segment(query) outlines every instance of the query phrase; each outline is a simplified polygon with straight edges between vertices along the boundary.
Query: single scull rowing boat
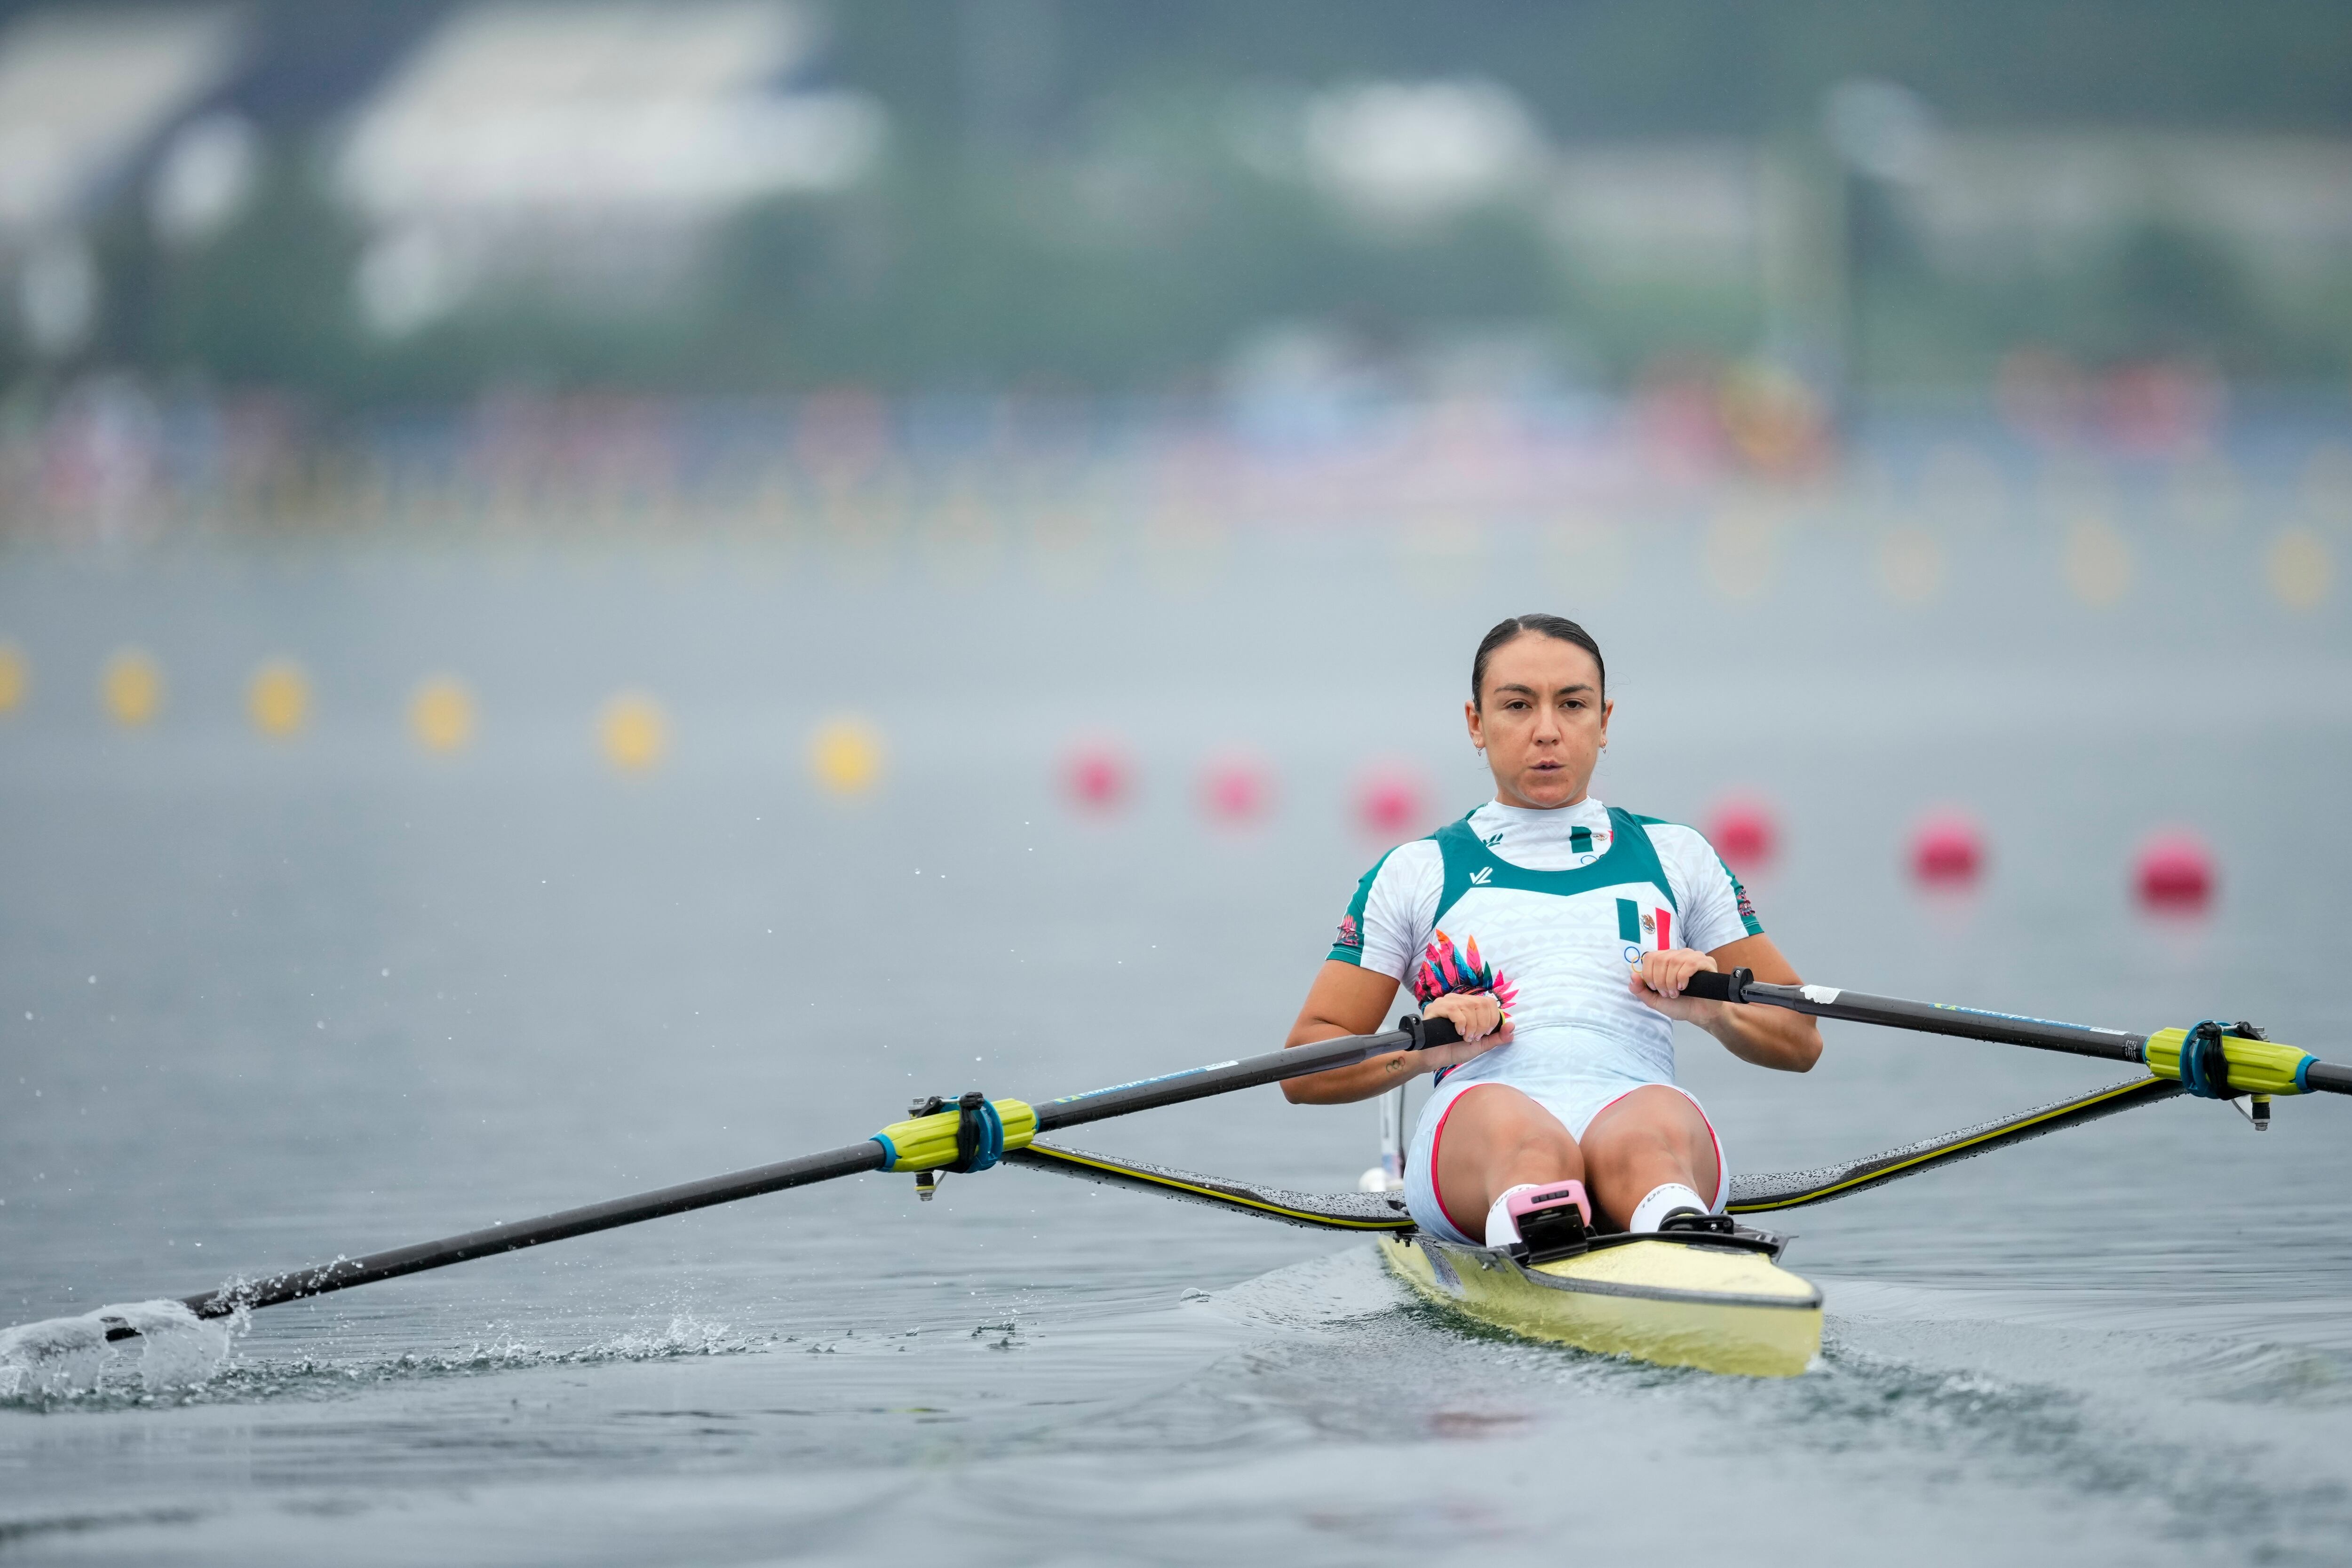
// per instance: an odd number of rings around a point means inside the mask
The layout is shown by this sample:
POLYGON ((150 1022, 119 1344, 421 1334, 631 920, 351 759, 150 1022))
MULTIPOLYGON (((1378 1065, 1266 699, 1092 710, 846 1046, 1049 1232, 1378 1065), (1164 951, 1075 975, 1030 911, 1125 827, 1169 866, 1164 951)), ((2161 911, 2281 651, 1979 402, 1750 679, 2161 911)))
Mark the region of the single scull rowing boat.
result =
MULTIPOLYGON (((1575 1234, 1563 1240, 1505 1249, 1469 1248, 1406 1233, 1381 1239, 1381 1249, 1391 1269, 1425 1297, 1516 1333, 1655 1363, 1760 1375, 1793 1375, 1819 1352, 1822 1294, 1809 1282, 1778 1266, 1782 1239, 1722 1218, 1717 1233, 1685 1231, 1652 1238, 1575 1234)), ((2188 1089, 2216 1098, 2247 1097, 2255 1127, 2267 1127, 2272 1095, 2352 1088, 2343 1072, 2298 1050, 2267 1041, 2247 1024, 2234 1035, 2211 1023, 2142 1036, 1814 987, 1763 985, 1741 971, 1695 976, 1690 994, 1716 999, 2144 1063, 2151 1076, 1869 1161, 1816 1182, 1775 1176, 1734 1183, 1732 1216, 1818 1201, 2188 1089)), ((1390 1149, 1402 1149, 1402 1090, 1391 1092, 1399 1125, 1390 1149)))
MULTIPOLYGON (((1387 1192, 1309 1194, 1229 1180, 1036 1142, 1047 1131, 1325 1071, 1396 1052, 1453 1042, 1451 1026, 1408 1017, 1391 1032, 1337 1039, 1034 1104, 971 1094, 918 1102, 909 1117, 863 1141, 815 1155, 416 1245, 224 1285, 182 1300, 197 1318, 215 1318, 778 1190, 872 1171, 912 1172, 926 1197, 940 1174, 1011 1163, 1319 1228, 1374 1233, 1390 1267, 1422 1293, 1490 1325, 1604 1354, 1729 1373, 1785 1376, 1802 1371, 1819 1349, 1822 1298, 1812 1285, 1778 1267, 1780 1239, 1722 1218, 1717 1229, 1636 1237, 1556 1228, 1507 1249, 1455 1246, 1418 1236, 1401 1199, 1387 1192)), ((1727 1211, 1737 1217, 1820 1202, 2182 1092, 2247 1102, 2254 1126, 2266 1127, 2273 1097, 2318 1092, 2352 1094, 2352 1071, 2264 1039, 2249 1025, 2202 1024, 2139 1035, 1811 986, 1766 986, 1743 971, 1694 976, 1686 994, 1830 1018, 2140 1063, 2147 1076, 1880 1155, 1814 1170, 1734 1178, 1727 1211)), ((135 1337, 128 1322, 109 1325, 109 1338, 135 1337)))

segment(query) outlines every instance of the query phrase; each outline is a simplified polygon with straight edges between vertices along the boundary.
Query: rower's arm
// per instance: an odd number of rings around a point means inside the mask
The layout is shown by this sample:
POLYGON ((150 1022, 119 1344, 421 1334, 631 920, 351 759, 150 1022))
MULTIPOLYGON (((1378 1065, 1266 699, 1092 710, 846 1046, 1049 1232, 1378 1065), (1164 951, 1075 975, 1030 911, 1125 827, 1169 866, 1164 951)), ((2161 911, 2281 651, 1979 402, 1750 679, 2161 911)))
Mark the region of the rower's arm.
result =
MULTIPOLYGON (((1742 1060, 1760 1066, 1792 1071, 1808 1071, 1818 1060, 1823 1046, 1816 1021, 1811 1017, 1773 1008, 1696 1001, 1688 1005, 1704 1010, 1689 1018, 1742 1060)), ((1784 985, 1801 985, 1801 979, 1769 937, 1759 934, 1737 940, 1709 952, 1717 972, 1727 974, 1741 967, 1751 970, 1758 980, 1784 985)))
MULTIPOLYGON (((1378 1032, 1400 983, 1391 977, 1349 963, 1328 959, 1321 967, 1286 1043, 1286 1050, 1339 1037, 1378 1032)), ((1356 1065, 1284 1082, 1281 1088, 1293 1103, 1340 1103, 1373 1098, 1403 1082, 1423 1067, 1410 1052, 1397 1051, 1370 1059, 1356 1065)))

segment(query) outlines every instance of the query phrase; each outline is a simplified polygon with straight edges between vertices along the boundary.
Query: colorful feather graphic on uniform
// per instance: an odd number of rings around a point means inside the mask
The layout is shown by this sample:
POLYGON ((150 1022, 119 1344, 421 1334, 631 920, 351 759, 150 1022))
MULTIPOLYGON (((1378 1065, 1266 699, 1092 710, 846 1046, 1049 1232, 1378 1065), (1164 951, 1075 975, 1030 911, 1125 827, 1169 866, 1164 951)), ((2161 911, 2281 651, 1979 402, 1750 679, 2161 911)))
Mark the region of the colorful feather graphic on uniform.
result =
POLYGON ((1516 986, 1481 957, 1474 937, 1466 938, 1463 949, 1457 951, 1451 938, 1440 929, 1427 946, 1412 977, 1412 992, 1423 1007, 1444 995, 1491 992, 1502 1009, 1507 1021, 1516 998, 1516 986))

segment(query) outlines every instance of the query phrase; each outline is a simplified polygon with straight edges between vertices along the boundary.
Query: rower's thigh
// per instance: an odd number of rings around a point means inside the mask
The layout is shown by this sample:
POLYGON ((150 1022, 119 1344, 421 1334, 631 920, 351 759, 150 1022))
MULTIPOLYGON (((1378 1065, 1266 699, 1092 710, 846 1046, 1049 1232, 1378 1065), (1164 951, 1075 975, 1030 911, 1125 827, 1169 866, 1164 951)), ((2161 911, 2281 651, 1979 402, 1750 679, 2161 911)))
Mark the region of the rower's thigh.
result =
POLYGON ((1534 1099, 1506 1084, 1480 1083, 1464 1090, 1447 1107, 1433 1140, 1433 1169, 1441 1190, 1465 1194, 1486 1191, 1492 1169, 1526 1152, 1540 1152, 1568 1162, 1577 1159, 1577 1142, 1555 1115, 1534 1099))
POLYGON ((1689 1097, 1671 1087, 1652 1084, 1631 1092, 1606 1106, 1587 1126, 1580 1144, 1594 1185, 1615 1185, 1612 1177, 1638 1174, 1645 1180, 1663 1164, 1685 1170, 1694 1189, 1709 1197, 1717 1191, 1721 1176, 1715 1136, 1704 1114, 1689 1097))

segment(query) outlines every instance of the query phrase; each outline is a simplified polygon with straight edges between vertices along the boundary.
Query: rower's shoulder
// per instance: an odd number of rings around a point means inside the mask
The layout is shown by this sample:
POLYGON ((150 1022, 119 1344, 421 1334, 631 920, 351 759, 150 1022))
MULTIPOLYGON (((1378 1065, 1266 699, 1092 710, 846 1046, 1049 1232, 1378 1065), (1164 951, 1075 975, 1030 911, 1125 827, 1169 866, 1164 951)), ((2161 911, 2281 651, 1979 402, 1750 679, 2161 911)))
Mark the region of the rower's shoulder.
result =
POLYGON ((1641 827, 1654 838, 1663 832, 1668 837, 1685 834, 1702 843, 1706 841, 1703 833, 1691 825, 1672 820, 1650 816, 1612 807, 1612 814, 1619 814, 1641 827))
POLYGON ((1359 895, 1368 894, 1376 884, 1394 885, 1402 882, 1417 883, 1433 879, 1442 883, 1444 875, 1444 853, 1435 834, 1399 844, 1380 855, 1362 874, 1359 883, 1359 895))
POLYGON ((1443 878, 1444 852, 1439 835, 1445 831, 1442 829, 1436 833, 1400 844, 1389 851, 1374 867, 1375 874, 1392 874, 1402 877, 1418 877, 1433 873, 1443 878))
POLYGON ((1625 810, 1622 815, 1639 827, 1656 851, 1664 856, 1689 855, 1717 859, 1717 853, 1703 832, 1689 824, 1625 810))

